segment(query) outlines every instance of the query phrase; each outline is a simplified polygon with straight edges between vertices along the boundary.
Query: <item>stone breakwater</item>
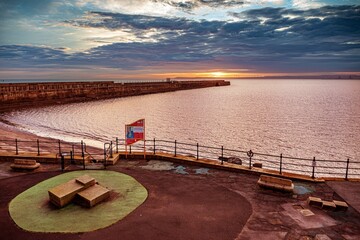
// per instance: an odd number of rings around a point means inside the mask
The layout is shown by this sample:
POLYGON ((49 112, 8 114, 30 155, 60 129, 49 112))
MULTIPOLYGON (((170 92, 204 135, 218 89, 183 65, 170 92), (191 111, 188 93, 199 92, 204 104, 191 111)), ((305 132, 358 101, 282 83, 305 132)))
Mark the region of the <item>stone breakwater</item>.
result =
POLYGON ((20 107, 47 105, 63 103, 87 101, 103 99, 124 97, 165 92, 201 88, 230 85, 230 82, 222 80, 203 80, 201 81, 177 81, 142 83, 115 83, 111 81, 85 82, 68 82, 46 83, 18 83, 0 84, 0 103, 1 101, 0 111, 3 111, 20 107))

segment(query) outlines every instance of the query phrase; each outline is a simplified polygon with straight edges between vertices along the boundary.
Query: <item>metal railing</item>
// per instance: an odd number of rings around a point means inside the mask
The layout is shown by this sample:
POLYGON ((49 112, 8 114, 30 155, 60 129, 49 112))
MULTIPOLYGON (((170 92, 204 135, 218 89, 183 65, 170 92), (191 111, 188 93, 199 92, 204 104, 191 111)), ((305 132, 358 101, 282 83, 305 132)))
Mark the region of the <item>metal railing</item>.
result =
MULTIPOLYGON (((334 160, 311 158, 301 158, 286 156, 282 154, 266 154, 257 152, 234 149, 228 149, 222 146, 218 147, 201 145, 198 143, 187 143, 176 141, 153 139, 146 140, 146 150, 142 141, 127 147, 127 153, 132 154, 135 152, 142 152, 146 151, 147 154, 157 154, 166 153, 175 157, 182 156, 190 157, 197 161, 202 159, 211 160, 222 164, 227 161, 231 163, 235 159, 237 160, 236 164, 240 164, 252 170, 254 166, 275 171, 281 175, 285 172, 298 174, 313 177, 343 178, 346 179, 353 178, 360 179, 360 161, 355 159, 334 160)), ((113 157, 113 153, 125 152, 125 139, 116 138, 115 142, 111 141, 104 143, 103 154, 101 151, 93 152, 87 150, 85 141, 77 142, 65 142, 60 140, 48 141, 40 141, 39 139, 30 141, 24 141, 16 139, 12 140, 0 140, 0 151, 14 152, 17 155, 21 153, 35 153, 40 156, 47 153, 57 153, 60 155, 66 151, 74 155, 88 156, 95 162, 102 162, 106 167, 106 162, 113 157)))
MULTIPOLYGON (((243 165, 250 169, 254 168, 254 165, 258 167, 275 171, 281 175, 285 172, 298 174, 312 177, 343 178, 345 179, 354 178, 360 179, 360 161, 354 160, 347 158, 343 160, 334 160, 311 158, 302 158, 286 156, 281 153, 279 154, 268 154, 257 152, 233 149, 227 149, 222 146, 218 147, 201 145, 198 143, 186 143, 177 141, 161 140, 153 138, 155 139, 146 140, 146 152, 154 154, 167 153, 176 157, 180 155, 183 156, 191 157, 197 160, 201 159, 212 160, 221 163, 235 159, 243 165)), ((125 140, 116 138, 115 144, 112 145, 117 154, 120 151, 125 151, 125 140)), ((142 142, 128 147, 128 153, 131 155, 133 151, 144 152, 144 146, 142 142)))

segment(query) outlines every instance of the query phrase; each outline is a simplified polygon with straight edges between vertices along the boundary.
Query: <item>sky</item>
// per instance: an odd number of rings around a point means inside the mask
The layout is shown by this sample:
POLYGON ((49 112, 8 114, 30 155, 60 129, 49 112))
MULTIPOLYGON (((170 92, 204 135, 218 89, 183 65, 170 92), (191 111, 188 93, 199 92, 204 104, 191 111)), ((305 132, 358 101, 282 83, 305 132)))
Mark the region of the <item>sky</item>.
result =
POLYGON ((218 78, 286 75, 360 74, 360 0, 119 0, 0 0, 0 79, 69 79, 78 80, 95 79, 99 80, 116 79, 161 79, 179 77, 214 77, 218 78))

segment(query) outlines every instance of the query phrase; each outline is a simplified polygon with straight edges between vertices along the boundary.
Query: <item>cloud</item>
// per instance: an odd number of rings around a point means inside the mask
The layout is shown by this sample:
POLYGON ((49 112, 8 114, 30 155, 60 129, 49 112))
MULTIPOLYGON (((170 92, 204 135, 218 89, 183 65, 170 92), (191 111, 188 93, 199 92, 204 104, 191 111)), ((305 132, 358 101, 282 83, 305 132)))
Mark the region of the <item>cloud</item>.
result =
POLYGON ((223 7, 228 7, 241 6, 246 2, 243 0, 151 0, 154 2, 158 2, 170 5, 171 6, 181 9, 185 11, 190 11, 196 8, 203 7, 210 7, 214 8, 223 7))
POLYGON ((197 21, 181 18, 173 18, 103 12, 90 12, 81 18, 65 21, 67 25, 79 28, 100 29, 111 31, 124 31, 136 37, 131 41, 120 41, 90 49, 85 52, 79 52, 68 55, 63 49, 52 49, 44 47, 18 46, 0 46, 0 60, 1 66, 17 65, 24 66, 51 67, 55 68, 61 66, 80 67, 102 67, 127 70, 164 69, 176 71, 177 66, 185 66, 190 70, 206 65, 216 68, 249 69, 260 72, 282 72, 359 71, 360 61, 359 29, 360 21, 360 6, 327 6, 319 8, 306 10, 279 8, 266 8, 250 10, 231 14, 237 20, 232 22, 222 21, 197 21))

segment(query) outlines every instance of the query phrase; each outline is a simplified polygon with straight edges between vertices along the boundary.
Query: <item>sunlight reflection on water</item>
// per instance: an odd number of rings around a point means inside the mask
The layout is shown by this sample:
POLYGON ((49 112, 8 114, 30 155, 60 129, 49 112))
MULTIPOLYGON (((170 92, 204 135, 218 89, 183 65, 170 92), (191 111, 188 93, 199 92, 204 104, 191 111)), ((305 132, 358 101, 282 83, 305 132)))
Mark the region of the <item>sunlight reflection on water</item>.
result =
POLYGON ((42 136, 58 138, 70 141, 92 139, 92 144, 102 147, 104 141, 117 137, 124 138, 124 125, 141 118, 146 118, 146 138, 155 139, 175 140, 192 143, 198 142, 204 145, 245 150, 251 149, 260 153, 281 154, 297 157, 347 160, 347 156, 360 162, 360 149, 358 145, 360 141, 360 81, 352 80, 232 80, 231 86, 191 90, 98 101, 15 111, 6 115, 5 119, 18 124, 27 130, 42 136))

